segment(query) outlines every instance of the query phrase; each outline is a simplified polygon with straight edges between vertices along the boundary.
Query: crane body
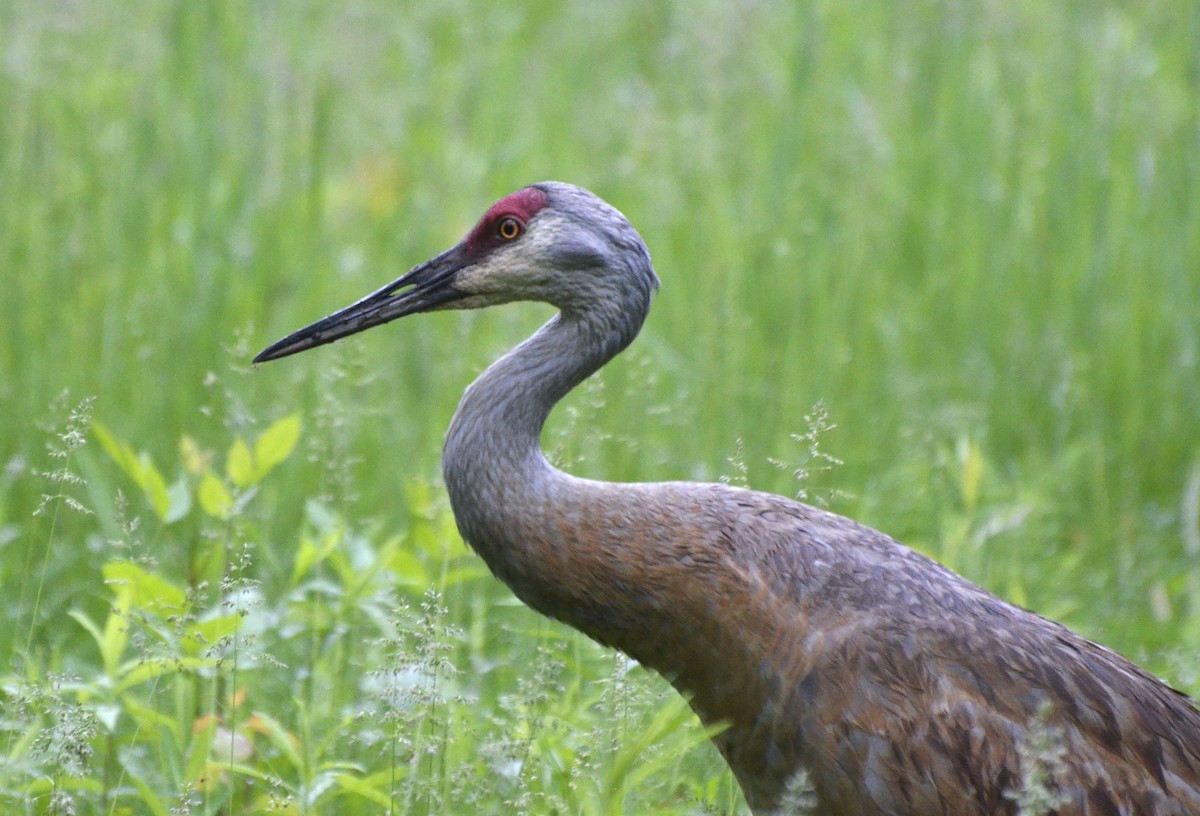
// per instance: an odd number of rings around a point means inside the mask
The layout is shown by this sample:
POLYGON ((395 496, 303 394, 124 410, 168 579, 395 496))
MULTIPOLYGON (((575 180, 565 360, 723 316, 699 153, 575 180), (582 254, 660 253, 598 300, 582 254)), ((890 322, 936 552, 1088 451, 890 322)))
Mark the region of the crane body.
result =
POLYGON ((659 285, 642 238, 617 210, 582 188, 546 181, 498 201, 461 243, 356 303, 273 344, 255 362, 279 358, 415 312, 482 307, 517 300, 546 300, 560 311, 534 335, 488 368, 466 391, 451 422, 442 456, 445 482, 461 535, 522 601, 659 672, 686 695, 703 723, 727 725, 714 739, 757 816, 780 813, 791 779, 805 771, 822 816, 986 816, 1018 813, 1017 794, 1038 760, 1029 753, 1032 735, 1043 726, 1062 751, 1044 770, 1060 816, 1200 816, 1200 714, 1189 699, 1119 655, 1053 622, 1004 601, 889 537, 849 519, 774 495, 725 485, 684 482, 618 484, 578 478, 550 466, 540 448, 541 430, 554 404, 633 341, 659 285))

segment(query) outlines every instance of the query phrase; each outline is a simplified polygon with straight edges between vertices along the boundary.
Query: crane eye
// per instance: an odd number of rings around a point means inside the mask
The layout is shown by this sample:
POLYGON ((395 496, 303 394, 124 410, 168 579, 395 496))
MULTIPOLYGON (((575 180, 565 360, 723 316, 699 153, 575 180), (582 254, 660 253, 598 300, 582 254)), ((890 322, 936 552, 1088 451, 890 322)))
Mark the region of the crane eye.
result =
POLYGON ((523 228, 522 223, 516 218, 512 216, 506 216, 499 221, 497 225, 497 233, 499 237, 507 241, 513 240, 521 235, 523 228))

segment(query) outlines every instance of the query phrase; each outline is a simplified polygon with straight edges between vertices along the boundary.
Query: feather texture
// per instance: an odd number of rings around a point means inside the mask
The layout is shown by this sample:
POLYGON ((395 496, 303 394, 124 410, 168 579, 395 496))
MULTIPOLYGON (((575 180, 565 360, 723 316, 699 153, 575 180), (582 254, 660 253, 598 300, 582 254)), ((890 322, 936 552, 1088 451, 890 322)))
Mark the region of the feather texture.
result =
POLYGON ((722 485, 693 483, 617 484, 575 478, 552 467, 540 451, 539 434, 554 404, 629 344, 642 326, 658 283, 646 246, 624 216, 591 193, 570 185, 544 182, 503 199, 491 208, 465 241, 347 308, 287 337, 260 353, 256 362, 285 356, 415 312, 533 300, 552 302, 561 312, 532 337, 492 365, 465 393, 447 435, 442 468, 458 526, 466 540, 522 601, 661 672, 685 695, 704 723, 728 726, 714 738, 756 815, 777 814, 802 771, 814 789, 818 816, 989 816, 1020 813, 1023 795, 1040 786, 1057 816, 1183 816, 1200 814, 1200 714, 1189 699, 1119 655, 1027 610, 1011 605, 887 536, 845 518, 776 496, 722 485))

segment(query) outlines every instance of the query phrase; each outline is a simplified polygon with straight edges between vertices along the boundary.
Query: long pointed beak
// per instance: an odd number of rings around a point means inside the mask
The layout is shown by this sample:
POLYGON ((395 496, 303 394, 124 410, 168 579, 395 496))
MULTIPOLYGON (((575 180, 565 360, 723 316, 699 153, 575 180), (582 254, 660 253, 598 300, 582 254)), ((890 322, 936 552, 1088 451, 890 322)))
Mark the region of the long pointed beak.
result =
POLYGON ((277 359, 316 347, 411 314, 443 308, 449 302, 466 297, 466 293, 454 288, 453 283, 456 274, 469 263, 464 246, 460 244, 416 267, 403 276, 351 305, 293 333, 266 348, 253 359, 255 364, 277 359))

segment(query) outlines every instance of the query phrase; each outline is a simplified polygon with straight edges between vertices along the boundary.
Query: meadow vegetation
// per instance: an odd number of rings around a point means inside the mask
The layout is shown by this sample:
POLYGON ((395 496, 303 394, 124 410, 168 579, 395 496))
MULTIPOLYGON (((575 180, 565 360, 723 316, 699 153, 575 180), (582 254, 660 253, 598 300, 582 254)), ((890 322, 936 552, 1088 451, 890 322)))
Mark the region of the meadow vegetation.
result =
POLYGON ((0 812, 17 814, 744 813, 744 804, 699 725, 663 680, 520 606, 459 540, 439 483, 439 443, 460 392, 479 370, 549 317, 545 306, 421 316, 255 371, 248 359, 268 342, 360 296, 457 240, 494 199, 530 181, 555 178, 589 187, 625 211, 647 240, 664 284, 640 341, 557 410, 544 441, 558 463, 580 475, 614 480, 725 479, 818 502, 886 531, 995 591, 1114 647, 1192 694, 1200 684, 1200 4, 1188 2, 713 2, 346 3, 143 0, 118 4, 10 0, 0 5, 0 694, 0 812))

